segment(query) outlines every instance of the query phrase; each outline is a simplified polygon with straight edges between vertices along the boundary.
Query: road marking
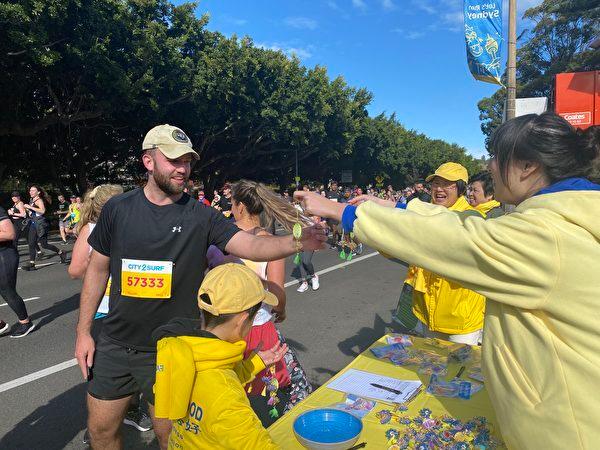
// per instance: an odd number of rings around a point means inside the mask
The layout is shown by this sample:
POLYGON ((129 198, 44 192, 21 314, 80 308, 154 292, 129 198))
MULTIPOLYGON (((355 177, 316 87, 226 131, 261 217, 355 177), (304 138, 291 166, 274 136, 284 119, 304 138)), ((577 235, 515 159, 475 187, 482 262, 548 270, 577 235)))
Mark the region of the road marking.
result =
POLYGON ((4 392, 9 390, 55 373, 77 365, 77 360, 75 358, 52 366, 30 374, 13 380, 2 384, 0 384, 0 393, 4 392))
MULTIPOLYGON (((32 297, 24 299, 23 301, 26 302, 33 300, 36 300, 41 298, 37 296, 36 297, 32 297)), ((0 307, 5 306, 7 306, 7 303, 0 303, 0 307)))
MULTIPOLYGON (((0 393, 4 392, 9 390, 34 381, 77 365, 77 361, 75 358, 52 366, 19 378, 0 384, 0 393)), ((378 255, 378 252, 373 252, 368 254, 354 258, 353 260, 338 264, 317 272, 315 274, 319 275, 325 274, 335 270, 340 269, 372 257, 378 255)), ((297 279, 284 284, 285 287, 289 287, 299 283, 297 279)))
MULTIPOLYGON (((375 256, 379 254, 378 252, 373 252, 368 254, 354 258, 350 261, 344 262, 316 272, 316 275, 321 275, 342 268, 369 258, 375 256)), ((283 284, 286 288, 294 285, 299 284, 299 280, 294 280, 283 284)))

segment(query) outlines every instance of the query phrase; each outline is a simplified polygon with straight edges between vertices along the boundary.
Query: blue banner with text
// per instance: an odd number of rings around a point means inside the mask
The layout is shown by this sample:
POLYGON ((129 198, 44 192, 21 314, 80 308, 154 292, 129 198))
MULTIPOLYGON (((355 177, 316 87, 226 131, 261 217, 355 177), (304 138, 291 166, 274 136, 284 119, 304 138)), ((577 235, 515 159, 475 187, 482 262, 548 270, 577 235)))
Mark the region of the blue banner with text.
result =
POLYGON ((468 66, 474 78, 478 80, 502 85, 501 80, 500 59, 502 35, 502 0, 464 0, 464 16, 465 36, 468 66))

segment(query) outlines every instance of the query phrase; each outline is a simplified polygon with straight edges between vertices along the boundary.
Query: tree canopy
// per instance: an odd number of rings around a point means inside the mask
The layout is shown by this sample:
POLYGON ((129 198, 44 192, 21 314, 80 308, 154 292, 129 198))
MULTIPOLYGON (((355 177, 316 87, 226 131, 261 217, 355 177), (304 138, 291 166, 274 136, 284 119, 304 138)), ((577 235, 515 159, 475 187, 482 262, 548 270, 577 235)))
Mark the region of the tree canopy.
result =
POLYGON ((17 0, 0 2, 0 91, 3 107, 0 111, 0 179, 51 184, 59 189, 81 192, 90 184, 108 181, 130 183, 140 174, 139 151, 145 132, 161 122, 180 126, 190 137, 202 157, 194 168, 194 177, 209 186, 242 177, 287 184, 293 179, 296 154, 302 178, 323 179, 339 176, 341 169, 353 169, 356 182, 371 182, 377 174, 397 183, 409 182, 433 171, 438 164, 450 160, 460 161, 475 171, 478 163, 460 146, 432 139, 403 127, 395 115, 370 117, 366 109, 373 97, 367 89, 349 86, 342 77, 330 78, 325 67, 306 68, 298 58, 255 46, 250 37, 227 36, 207 30, 208 16, 196 17, 194 2, 177 6, 166 0, 17 0))
MULTIPOLYGON (((530 29, 524 30, 519 37, 521 45, 517 52, 517 97, 550 97, 553 86, 553 76, 559 73, 598 70, 600 66, 600 52, 590 48, 590 43, 600 35, 600 3, 596 0, 544 0, 541 4, 526 11, 523 18, 534 26, 530 29)), ((502 122, 504 101, 506 97, 506 90, 502 87, 490 97, 482 99, 478 104, 480 112, 481 128, 485 135, 489 136, 502 122)))

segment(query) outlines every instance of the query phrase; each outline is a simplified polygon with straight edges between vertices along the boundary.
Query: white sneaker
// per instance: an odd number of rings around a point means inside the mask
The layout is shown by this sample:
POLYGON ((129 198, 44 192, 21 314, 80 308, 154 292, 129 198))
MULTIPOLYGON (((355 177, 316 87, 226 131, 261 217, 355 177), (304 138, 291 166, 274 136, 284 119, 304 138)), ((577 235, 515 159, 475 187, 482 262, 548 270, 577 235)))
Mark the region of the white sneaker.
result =
POLYGON ((297 290, 297 292, 303 293, 307 291, 309 289, 308 282, 305 281, 301 283, 297 290))
POLYGON ((314 275, 311 280, 312 289, 316 291, 317 290, 318 290, 320 286, 319 281, 319 277, 316 275, 314 275))

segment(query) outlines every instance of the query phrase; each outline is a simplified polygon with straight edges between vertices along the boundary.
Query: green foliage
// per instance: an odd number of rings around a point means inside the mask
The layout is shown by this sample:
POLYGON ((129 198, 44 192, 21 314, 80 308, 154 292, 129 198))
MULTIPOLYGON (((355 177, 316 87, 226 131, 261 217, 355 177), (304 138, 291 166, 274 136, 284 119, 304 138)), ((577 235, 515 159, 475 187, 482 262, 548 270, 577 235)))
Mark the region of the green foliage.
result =
POLYGON ((387 117, 382 114, 365 121, 362 131, 356 142, 354 158, 354 173, 358 175, 359 180, 366 182, 372 182, 374 174, 383 175, 386 184, 390 183, 396 186, 401 186, 413 182, 434 172, 437 167, 445 162, 452 161, 462 163, 472 175, 481 170, 480 163, 466 154, 464 148, 439 140, 431 140, 424 135, 405 128, 397 121, 395 115, 387 117))
POLYGON ((90 181, 131 183, 140 172, 138 153, 145 131, 159 123, 177 124, 189 134, 201 156, 193 174, 211 187, 225 179, 248 177, 285 185, 292 179, 297 156, 302 177, 318 178, 339 177, 341 168, 355 168, 356 178, 369 183, 379 174, 400 184, 430 173, 440 163, 451 160, 475 164, 462 148, 405 129, 394 116, 369 118, 366 108, 373 97, 366 89, 350 87, 341 76, 330 80, 325 67, 305 68, 298 59, 255 46, 250 38, 227 37, 205 29, 209 17, 195 17, 195 3, 175 6, 166 0, 17 0, 0 2, 0 90, 4 107, 0 110, 0 175, 57 185, 60 189, 85 190, 90 181))
MULTIPOLYGON (((517 97, 550 97, 554 75, 564 72, 572 72, 596 70, 600 67, 600 51, 591 49, 589 45, 600 33, 600 3, 596 0, 544 0, 541 4, 526 11, 523 17, 533 24, 533 28, 522 33, 520 37, 522 44, 517 52, 517 97)), ((482 130, 487 137, 501 124, 505 97, 505 91, 503 87, 491 97, 482 99, 478 104, 482 130)))

